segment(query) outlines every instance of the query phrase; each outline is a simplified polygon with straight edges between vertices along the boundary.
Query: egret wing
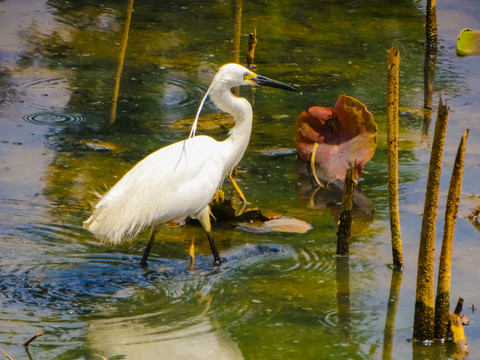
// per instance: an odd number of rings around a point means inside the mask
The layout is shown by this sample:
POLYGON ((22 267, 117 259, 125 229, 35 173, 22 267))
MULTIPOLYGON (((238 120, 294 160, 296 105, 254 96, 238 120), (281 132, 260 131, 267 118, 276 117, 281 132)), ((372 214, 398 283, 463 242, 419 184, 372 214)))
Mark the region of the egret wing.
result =
POLYGON ((218 156, 218 142, 207 136, 198 136, 171 145, 154 152, 139 162, 109 191, 105 194, 97 205, 93 214, 85 223, 85 227, 101 238, 114 243, 119 243, 124 238, 136 236, 140 230, 147 226, 174 220, 180 221, 189 216, 196 217, 208 204, 223 180, 221 157, 218 156))

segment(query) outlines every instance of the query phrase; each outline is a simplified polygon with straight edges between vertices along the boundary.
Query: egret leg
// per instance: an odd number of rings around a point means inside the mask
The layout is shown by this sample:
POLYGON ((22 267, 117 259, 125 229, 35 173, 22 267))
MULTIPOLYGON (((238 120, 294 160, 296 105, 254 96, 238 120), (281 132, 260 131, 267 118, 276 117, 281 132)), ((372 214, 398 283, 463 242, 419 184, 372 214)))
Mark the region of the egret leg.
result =
POLYGON ((210 244, 211 249, 214 259, 214 266, 218 266, 221 264, 221 260, 217 249, 213 238, 211 230, 210 215, 210 209, 208 205, 201 212, 198 216, 197 219, 198 219, 205 230, 210 244))
POLYGON ((239 196, 244 205, 248 203, 243 193, 233 177, 231 176, 233 175, 229 175, 229 179, 231 182, 235 190, 239 196))
POLYGON ((214 241, 213 238, 211 231, 206 231, 207 235, 210 245, 211 249, 214 259, 214 266, 220 266, 222 262, 220 258, 219 254, 214 241))
POLYGON ((148 265, 147 262, 149 255, 151 249, 157 232, 155 229, 155 227, 152 227, 150 235, 149 240, 146 247, 142 258, 140 264, 140 266, 145 267, 148 265))

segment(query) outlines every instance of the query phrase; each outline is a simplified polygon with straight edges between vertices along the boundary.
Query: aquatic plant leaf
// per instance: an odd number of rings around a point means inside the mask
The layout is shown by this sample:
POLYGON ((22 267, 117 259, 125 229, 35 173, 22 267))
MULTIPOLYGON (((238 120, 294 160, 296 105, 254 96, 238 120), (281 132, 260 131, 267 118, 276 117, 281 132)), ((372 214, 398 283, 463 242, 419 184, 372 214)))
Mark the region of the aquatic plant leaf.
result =
POLYGON ((274 231, 281 232, 301 233, 305 233, 313 228, 311 225, 305 221, 291 217, 282 217, 284 216, 266 221, 263 224, 274 231))
POLYGON ((240 229, 250 232, 260 233, 271 232, 280 232, 301 233, 305 233, 313 228, 309 223, 302 220, 297 219, 292 217, 286 217, 282 216, 277 218, 271 219, 263 222, 261 221, 245 222, 238 225, 240 229))
POLYGON ((457 39, 457 56, 463 57, 464 56, 476 55, 480 55, 480 32, 468 28, 464 28, 460 33, 457 39))
POLYGON ((345 178, 346 171, 350 164, 356 160, 355 177, 359 177, 364 166, 371 158, 375 152, 377 141, 376 137, 377 127, 372 115, 362 103, 352 97, 341 95, 333 109, 319 106, 311 107, 308 112, 302 112, 295 124, 295 142, 299 157, 307 163, 310 159, 315 143, 318 144, 314 160, 320 171, 319 177, 328 181, 345 178))

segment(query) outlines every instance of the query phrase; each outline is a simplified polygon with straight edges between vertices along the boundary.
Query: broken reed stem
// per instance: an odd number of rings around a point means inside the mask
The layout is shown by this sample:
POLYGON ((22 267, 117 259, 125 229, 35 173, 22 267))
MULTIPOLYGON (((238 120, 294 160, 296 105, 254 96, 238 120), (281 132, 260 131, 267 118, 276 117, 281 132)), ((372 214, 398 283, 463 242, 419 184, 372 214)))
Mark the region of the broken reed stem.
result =
POLYGON ((112 100, 112 107, 109 121, 109 125, 111 125, 115 122, 116 116, 118 97, 121 76, 123 69, 125 55, 128 41, 128 37, 134 0, 129 0, 127 6, 127 14, 125 22, 124 29, 122 36, 122 41, 120 49, 119 58, 115 79, 115 83, 114 88, 112 100))
POLYGON ((23 344, 24 347, 28 347, 30 343, 39 337, 45 335, 43 334, 45 333, 41 332, 39 333, 38 333, 33 336, 23 344))
POLYGON ((342 198, 342 202, 340 207, 339 226, 337 233, 337 250, 336 254, 340 256, 348 256, 349 252, 351 232, 353 203, 354 195, 355 173, 356 162, 354 162, 349 168, 346 173, 343 192, 342 198))
POLYGON ((419 248, 417 269, 416 299, 415 304, 413 338, 418 341, 432 340, 434 335, 434 250, 436 223, 442 160, 445 136, 448 122, 449 108, 442 104, 442 100, 440 99, 431 153, 423 216, 419 248))
POLYGON ((472 212, 469 216, 469 217, 471 220, 477 218, 480 214, 480 203, 472 212))
POLYGON ((257 44, 256 29, 254 29, 254 32, 249 35, 248 45, 247 60, 247 68, 251 69, 255 67, 254 62, 254 55, 256 44, 257 44))
POLYGON ((449 301, 450 295, 452 255, 455 225, 458 212, 461 192, 466 143, 469 130, 467 129, 461 139, 457 152, 452 173, 448 195, 445 216, 444 232, 441 251, 439 267, 435 305, 435 328, 434 337, 437 339, 444 339, 447 337, 449 321, 449 311, 450 305, 449 301))
POLYGON ((458 301, 457 302, 454 312, 455 315, 460 315, 463 309, 463 307, 464 299, 460 297, 458 301))
POLYGON ((395 267, 401 269, 403 265, 401 234, 399 209, 398 186, 398 139, 399 135, 398 122, 399 77, 399 73, 400 57, 399 52, 396 48, 392 48, 388 51, 387 60, 388 69, 387 82, 388 86, 387 121, 387 142, 388 164, 388 184, 389 196, 390 218, 391 239, 392 249, 393 263, 395 267))
POLYGON ((460 297, 458 301, 454 313, 449 314, 450 326, 450 332, 451 330, 453 340, 456 346, 456 352, 453 358, 464 358, 468 356, 469 351, 463 325, 463 320, 460 314, 461 314, 463 308, 463 304, 464 300, 460 297))

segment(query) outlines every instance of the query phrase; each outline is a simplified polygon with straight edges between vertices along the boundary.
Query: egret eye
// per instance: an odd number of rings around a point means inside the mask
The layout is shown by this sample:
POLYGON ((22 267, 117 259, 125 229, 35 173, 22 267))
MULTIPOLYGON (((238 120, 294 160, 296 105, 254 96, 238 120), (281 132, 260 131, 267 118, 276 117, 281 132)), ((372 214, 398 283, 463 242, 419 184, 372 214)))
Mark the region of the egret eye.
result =
POLYGON ((249 73, 247 72, 245 72, 243 78, 244 76, 244 80, 247 80, 249 75, 249 73))

